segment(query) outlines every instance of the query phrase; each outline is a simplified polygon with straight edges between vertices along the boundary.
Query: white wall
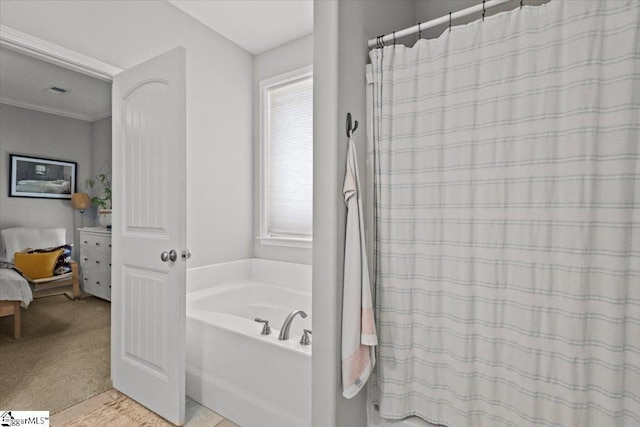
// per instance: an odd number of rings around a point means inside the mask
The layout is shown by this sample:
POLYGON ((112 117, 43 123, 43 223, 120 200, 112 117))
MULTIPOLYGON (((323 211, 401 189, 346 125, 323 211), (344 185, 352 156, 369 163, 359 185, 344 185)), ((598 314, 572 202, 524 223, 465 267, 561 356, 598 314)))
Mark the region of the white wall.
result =
POLYGON ((253 81, 254 101, 253 119, 254 131, 254 168, 254 223, 253 235, 254 241, 254 257, 259 258, 308 264, 312 263, 312 249, 307 249, 264 245, 254 238, 259 234, 260 205, 259 201, 260 191, 260 107, 259 103, 260 95, 260 81, 313 64, 313 35, 309 34, 268 51, 254 57, 253 81))
MULTIPOLYGON (((0 229, 19 226, 36 227, 63 227, 67 229, 67 242, 74 242, 74 218, 76 227, 80 227, 80 213, 72 209, 70 200, 9 197, 10 154, 14 154, 60 160, 73 161, 77 163, 77 186, 92 174, 92 124, 88 122, 36 111, 0 104, 0 178, 0 229)), ((89 217, 84 224, 90 227, 93 223, 89 217)), ((83 186, 78 187, 79 192, 83 186)))
POLYGON ((346 113, 350 112, 361 124, 356 134, 361 180, 366 181, 365 146, 365 66, 368 61, 367 40, 383 33, 410 26, 413 22, 415 4, 412 0, 386 0, 374 1, 343 0, 339 1, 315 1, 314 6, 314 238, 313 261, 313 320, 314 342, 313 369, 313 425, 318 427, 333 426, 349 426, 358 427, 366 425, 366 395, 363 391, 350 401, 341 396, 340 364, 341 314, 344 238, 346 214, 341 190, 344 178, 347 146, 345 123, 346 113))
POLYGON ((250 257, 253 251, 252 230, 253 215, 252 204, 252 109, 252 55, 163 0, 101 1, 4 1, 0 2, 0 23, 7 26, 124 69, 181 45, 187 49, 187 243, 193 254, 189 268, 250 257))

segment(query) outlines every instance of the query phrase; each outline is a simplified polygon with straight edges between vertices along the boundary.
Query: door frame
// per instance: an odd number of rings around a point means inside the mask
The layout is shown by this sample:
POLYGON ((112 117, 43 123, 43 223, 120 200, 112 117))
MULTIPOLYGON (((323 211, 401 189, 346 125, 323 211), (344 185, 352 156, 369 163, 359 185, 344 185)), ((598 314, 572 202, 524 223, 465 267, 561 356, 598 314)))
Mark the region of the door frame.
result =
MULTIPOLYGON (((15 51, 62 67, 113 84, 113 80, 114 76, 125 70, 107 63, 36 37, 13 29, 7 26, 0 24, 0 47, 15 51)), ((110 367, 109 377, 112 378, 113 374, 111 366, 110 367)), ((113 348, 109 348, 110 355, 113 348)), ((113 301, 112 304, 117 304, 117 301, 113 301)), ((110 112, 113 112, 113 104, 110 112)), ((109 323, 112 324, 112 318, 109 323)))
MULTIPOLYGON (((41 39, 0 24, 0 47, 15 51, 73 71, 113 84, 114 76, 126 70, 88 56, 41 39)), ((114 308, 118 310, 122 308, 117 299, 112 301, 110 324, 113 328, 114 308)), ((110 378, 113 379, 113 357, 110 369, 110 378)), ((180 391, 186 399, 185 383, 180 391)), ((181 96, 186 97, 186 85, 181 96)), ((113 340, 109 352, 113 353, 113 340)), ((180 402, 184 411, 184 399, 180 402)), ((186 124, 182 123, 185 129, 185 139, 186 137, 186 124)), ((185 242, 179 250, 183 251, 185 242)), ((186 67, 183 51, 183 62, 186 67)), ((110 113, 114 112, 113 104, 110 113)), ((186 113, 182 120, 186 120, 186 113)), ((182 316, 186 316, 183 310, 182 316)), ((182 75, 182 80, 186 77, 182 75)), ((184 412, 181 412, 183 418, 184 412)))
POLYGON ((4 25, 0 25, 0 46, 5 48, 10 49, 83 74, 108 82, 112 82, 113 76, 125 70, 107 63, 60 46, 30 35, 16 30, 4 25))
MULTIPOLYGON (((113 83, 113 76, 125 70, 107 63, 35 37, 0 24, 0 47, 6 48, 80 73, 109 83, 113 83)), ((111 379, 111 366, 109 366, 109 375, 111 379)), ((108 352, 111 354, 111 347, 108 352)))

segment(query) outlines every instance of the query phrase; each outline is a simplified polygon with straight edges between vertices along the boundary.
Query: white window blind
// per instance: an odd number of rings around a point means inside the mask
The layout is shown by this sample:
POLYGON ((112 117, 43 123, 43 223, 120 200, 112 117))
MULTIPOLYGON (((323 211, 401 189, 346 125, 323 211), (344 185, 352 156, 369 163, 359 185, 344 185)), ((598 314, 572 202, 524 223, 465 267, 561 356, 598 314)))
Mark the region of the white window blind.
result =
POLYGON ((273 86, 267 88, 267 128, 267 172, 266 235, 271 237, 312 238, 313 160, 313 87, 311 75, 273 86))

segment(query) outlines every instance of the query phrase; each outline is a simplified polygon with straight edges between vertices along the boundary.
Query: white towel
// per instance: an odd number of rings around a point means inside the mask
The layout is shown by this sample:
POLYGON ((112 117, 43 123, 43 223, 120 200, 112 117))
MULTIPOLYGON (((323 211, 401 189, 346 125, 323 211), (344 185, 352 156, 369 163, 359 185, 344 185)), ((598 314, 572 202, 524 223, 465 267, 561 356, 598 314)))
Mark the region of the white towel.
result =
POLYGON ((374 346, 378 345, 373 310, 365 240, 364 219, 361 201, 355 142, 350 138, 348 148, 346 173, 343 191, 345 203, 347 207, 347 218, 345 244, 343 297, 342 336, 342 367, 343 397, 352 398, 363 388, 375 364, 374 346))

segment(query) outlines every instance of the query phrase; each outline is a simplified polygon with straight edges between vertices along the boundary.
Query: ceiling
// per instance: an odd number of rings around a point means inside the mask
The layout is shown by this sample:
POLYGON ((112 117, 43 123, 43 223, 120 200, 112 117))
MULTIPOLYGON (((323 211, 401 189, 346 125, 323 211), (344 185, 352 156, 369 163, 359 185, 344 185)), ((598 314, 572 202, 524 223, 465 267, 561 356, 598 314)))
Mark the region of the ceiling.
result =
POLYGON ((59 115, 91 122, 102 119, 111 115, 111 84, 2 47, 0 51, 0 103, 59 115), (53 86, 65 89, 69 92, 61 94, 46 91, 53 86))
MULTIPOLYGON (((111 84, 47 62, 1 47, 0 52, 0 103, 59 115, 91 122, 107 117, 111 115, 111 84), (52 93, 47 90, 53 86, 68 90, 65 94, 52 93)), ((166 0, 170 3, 251 53, 256 55, 313 32, 313 0, 210 0, 206 1, 182 0, 166 0)))
POLYGON ((167 0, 167 1, 251 53, 255 55, 274 48, 285 43, 313 32, 313 0, 225 0, 205 1, 183 0, 167 0))

